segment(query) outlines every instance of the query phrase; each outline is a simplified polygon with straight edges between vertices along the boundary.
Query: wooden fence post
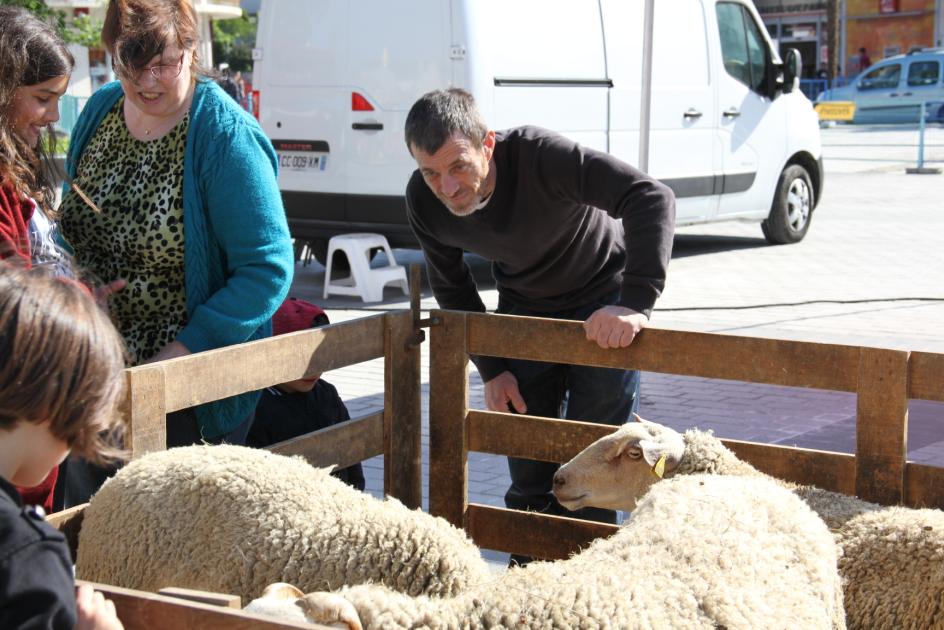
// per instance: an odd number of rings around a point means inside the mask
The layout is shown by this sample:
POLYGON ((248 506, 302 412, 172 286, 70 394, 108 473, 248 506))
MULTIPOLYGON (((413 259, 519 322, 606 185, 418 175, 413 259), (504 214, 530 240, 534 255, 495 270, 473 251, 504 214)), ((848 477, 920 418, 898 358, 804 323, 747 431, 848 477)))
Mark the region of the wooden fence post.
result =
POLYGON ((865 500, 887 505, 901 503, 905 495, 905 468, 907 452, 909 352, 863 347, 860 354, 857 402, 856 435, 856 495, 865 500))
POLYGON ((133 460, 148 452, 166 450, 165 380, 163 368, 158 365, 145 365, 126 370, 127 395, 125 413, 126 425, 125 448, 130 449, 133 460))
POLYGON ((422 477, 420 367, 420 345, 408 345, 413 333, 413 321, 409 310, 385 315, 384 428, 384 488, 386 493, 395 497, 408 507, 414 509, 422 507, 422 477))
POLYGON ((469 396, 467 366, 468 362, 466 314, 455 312, 433 311, 432 316, 441 319, 442 324, 431 328, 429 398, 430 434, 429 513, 442 517, 457 527, 464 527, 464 518, 468 502, 468 444, 466 420, 469 396))

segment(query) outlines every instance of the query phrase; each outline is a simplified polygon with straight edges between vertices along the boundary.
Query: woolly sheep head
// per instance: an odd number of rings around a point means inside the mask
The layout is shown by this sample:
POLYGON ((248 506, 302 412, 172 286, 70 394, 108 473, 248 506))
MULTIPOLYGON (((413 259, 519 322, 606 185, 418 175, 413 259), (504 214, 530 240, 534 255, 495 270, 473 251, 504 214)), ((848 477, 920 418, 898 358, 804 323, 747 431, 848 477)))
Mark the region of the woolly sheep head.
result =
POLYGON ((629 511, 635 508, 637 498, 645 494, 649 487, 663 476, 671 474, 681 462, 685 448, 684 436, 668 427, 647 421, 634 414, 634 420, 623 425, 615 432, 594 442, 558 470, 553 479, 553 492, 560 504, 572 511, 588 506, 629 511))

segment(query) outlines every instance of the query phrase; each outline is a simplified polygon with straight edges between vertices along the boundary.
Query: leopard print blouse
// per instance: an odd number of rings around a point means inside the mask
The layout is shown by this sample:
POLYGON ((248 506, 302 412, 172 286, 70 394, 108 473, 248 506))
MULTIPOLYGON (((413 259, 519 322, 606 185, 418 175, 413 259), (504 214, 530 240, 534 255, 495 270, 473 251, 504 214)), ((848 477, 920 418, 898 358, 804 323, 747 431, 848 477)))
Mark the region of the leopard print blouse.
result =
POLYGON ((122 97, 105 117, 87 145, 77 166, 76 182, 101 210, 101 215, 92 211, 74 191, 68 191, 61 204, 61 224, 63 235, 74 248, 77 264, 103 283, 124 277, 129 284, 110 299, 110 312, 127 346, 131 366, 147 360, 175 338, 187 321, 184 270, 183 168, 189 114, 166 135, 154 141, 140 141, 132 137, 124 121, 122 97))

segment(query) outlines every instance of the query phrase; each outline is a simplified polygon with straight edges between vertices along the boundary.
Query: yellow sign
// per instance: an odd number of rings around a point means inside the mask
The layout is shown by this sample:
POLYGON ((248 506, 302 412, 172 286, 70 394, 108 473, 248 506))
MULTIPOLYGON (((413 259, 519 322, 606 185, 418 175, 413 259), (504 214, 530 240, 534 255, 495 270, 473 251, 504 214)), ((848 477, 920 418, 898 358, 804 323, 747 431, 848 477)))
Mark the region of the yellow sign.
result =
POLYGON ((820 120, 852 121, 855 113, 855 103, 844 101, 827 101, 816 104, 815 108, 820 120))

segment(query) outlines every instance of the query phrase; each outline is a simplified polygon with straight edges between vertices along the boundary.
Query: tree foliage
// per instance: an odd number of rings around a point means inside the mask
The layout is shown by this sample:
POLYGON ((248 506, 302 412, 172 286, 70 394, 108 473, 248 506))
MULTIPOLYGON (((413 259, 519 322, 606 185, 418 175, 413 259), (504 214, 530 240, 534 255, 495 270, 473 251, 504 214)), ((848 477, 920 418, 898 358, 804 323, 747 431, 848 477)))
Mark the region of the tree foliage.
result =
POLYGON ((47 6, 43 0, 0 0, 0 4, 24 7, 39 18, 50 23, 67 43, 80 45, 91 48, 99 46, 102 26, 102 22, 94 19, 87 15, 69 16, 63 11, 47 6))
POLYGON ((243 10, 243 15, 239 18, 212 21, 213 49, 213 59, 216 64, 228 63, 232 71, 250 71, 252 67, 252 49, 255 45, 257 22, 256 16, 250 16, 243 10))

